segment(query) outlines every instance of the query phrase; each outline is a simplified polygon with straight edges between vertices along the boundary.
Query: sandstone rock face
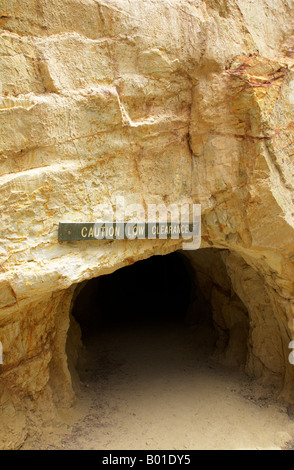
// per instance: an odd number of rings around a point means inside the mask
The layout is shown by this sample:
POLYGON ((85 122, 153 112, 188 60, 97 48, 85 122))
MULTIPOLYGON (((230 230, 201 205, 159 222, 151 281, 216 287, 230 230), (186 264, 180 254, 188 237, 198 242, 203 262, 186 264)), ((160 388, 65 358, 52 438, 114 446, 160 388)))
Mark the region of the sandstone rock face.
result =
POLYGON ((245 362, 248 373, 265 381, 279 384, 281 394, 293 402, 294 371, 288 360, 288 346, 294 335, 293 308, 294 209, 293 204, 294 93, 293 18, 293 0, 182 0, 178 1, 122 0, 2 0, 0 8, 0 180, 1 202, 0 340, 3 345, 4 363, 0 367, 0 408, 9 438, 5 446, 15 447, 23 440, 25 425, 21 410, 34 409, 38 401, 62 404, 71 403, 73 395, 65 350, 72 295, 77 284, 156 254, 164 254, 183 248, 180 240, 129 240, 59 243, 57 235, 59 222, 95 221, 105 216, 97 206, 104 203, 114 208, 118 196, 124 196, 126 204, 167 204, 200 203, 202 207, 202 248, 220 249, 217 254, 205 256, 185 251, 202 280, 208 275, 210 288, 203 291, 212 306, 216 323, 221 322, 224 330, 239 332, 232 336, 231 347, 236 352, 237 337, 248 328, 248 353, 238 350, 238 357, 245 362), (234 309, 229 302, 231 290, 236 294, 234 309), (217 279, 216 264, 224 274, 217 279))

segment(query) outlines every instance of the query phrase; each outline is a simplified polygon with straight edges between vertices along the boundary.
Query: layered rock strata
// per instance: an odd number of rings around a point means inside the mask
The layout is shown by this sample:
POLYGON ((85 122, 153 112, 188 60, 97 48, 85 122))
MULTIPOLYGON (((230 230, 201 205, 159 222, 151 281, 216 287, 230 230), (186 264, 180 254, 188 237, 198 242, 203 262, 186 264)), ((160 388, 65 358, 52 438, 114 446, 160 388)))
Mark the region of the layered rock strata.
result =
MULTIPOLYGON (((103 203, 114 209, 119 196, 128 204, 202 204, 202 248, 219 248, 228 278, 221 294, 220 289, 205 293, 212 303, 216 318, 226 318, 226 329, 231 330, 234 323, 229 315, 216 312, 225 303, 231 286, 238 297, 240 318, 244 307, 249 316, 249 346, 245 361, 248 372, 262 380, 278 382, 281 395, 293 401, 293 369, 288 360, 288 345, 294 334, 293 311, 293 145, 294 82, 293 67, 293 0, 182 0, 178 1, 122 0, 25 0, 2 0, 0 8, 0 178, 1 204, 0 340, 3 345, 3 363, 0 367, 0 407, 4 425, 4 446, 15 447, 24 439, 26 426, 23 411, 46 399, 47 403, 69 404, 73 397, 66 355, 66 343, 72 295, 77 284, 156 254, 165 254, 182 248, 181 240, 127 240, 59 243, 57 234, 59 222, 92 222, 107 216, 98 206, 103 203)), ((212 270, 209 256, 203 271, 212 270)), ((194 262, 200 272, 203 260, 194 262)))

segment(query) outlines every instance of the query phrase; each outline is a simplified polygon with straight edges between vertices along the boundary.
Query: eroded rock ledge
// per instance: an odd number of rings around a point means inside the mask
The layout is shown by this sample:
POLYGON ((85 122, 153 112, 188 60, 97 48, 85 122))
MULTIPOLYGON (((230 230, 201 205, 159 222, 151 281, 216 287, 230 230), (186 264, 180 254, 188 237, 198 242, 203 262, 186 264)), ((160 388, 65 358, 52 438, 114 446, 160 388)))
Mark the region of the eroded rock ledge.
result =
MULTIPOLYGON (((60 244, 57 240, 58 222, 95 221, 101 215, 96 208, 102 202, 113 206, 118 195, 124 196, 127 203, 202 204, 202 247, 218 249, 229 280, 225 289, 204 290, 218 318, 231 286, 250 315, 249 345, 246 366, 248 373, 277 386, 280 395, 293 402, 293 368, 288 361, 288 345, 294 334, 293 311, 293 130, 294 94, 293 87, 293 0, 213 0, 149 1, 99 0, 37 1, 3 0, 0 7, 0 80, 2 87, 0 110, 1 267, 0 280, 0 340, 3 344, 4 363, 0 368, 0 405, 5 438, 4 447, 16 447, 26 437, 24 410, 36 410, 44 402, 65 406, 72 402, 73 396, 65 349, 72 295, 77 284, 156 254, 165 254, 181 249, 181 242, 152 240, 60 244)), ((210 257, 193 259, 195 254, 188 253, 197 272, 214 279, 217 274, 210 257)))

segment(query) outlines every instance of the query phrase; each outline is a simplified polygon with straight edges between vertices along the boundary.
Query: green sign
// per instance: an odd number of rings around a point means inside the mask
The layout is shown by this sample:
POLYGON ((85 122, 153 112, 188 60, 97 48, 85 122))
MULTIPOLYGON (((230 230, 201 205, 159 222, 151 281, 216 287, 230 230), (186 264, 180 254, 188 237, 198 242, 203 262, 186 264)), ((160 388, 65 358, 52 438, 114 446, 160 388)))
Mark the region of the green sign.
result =
POLYGON ((170 238, 190 238, 194 236, 199 236, 200 225, 198 222, 193 224, 185 223, 178 224, 173 222, 165 223, 136 223, 132 222, 126 223, 99 222, 97 223, 59 223, 58 239, 60 242, 69 241, 78 241, 101 240, 106 239, 110 240, 121 239, 154 239, 159 238, 163 239, 170 238))

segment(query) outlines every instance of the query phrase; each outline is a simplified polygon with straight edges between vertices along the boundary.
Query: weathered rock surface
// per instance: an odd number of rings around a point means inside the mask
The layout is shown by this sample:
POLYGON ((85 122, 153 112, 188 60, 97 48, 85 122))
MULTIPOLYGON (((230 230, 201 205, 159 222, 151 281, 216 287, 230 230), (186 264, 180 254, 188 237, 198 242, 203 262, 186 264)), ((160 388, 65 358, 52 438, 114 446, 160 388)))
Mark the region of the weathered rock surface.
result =
MULTIPOLYGON (((58 222, 95 221, 103 215, 96 209, 99 203, 114 205, 118 196, 124 196, 127 204, 198 203, 202 205, 202 248, 218 248, 229 280, 224 293, 231 286, 238 297, 239 321, 232 323, 228 314, 226 327, 229 331, 237 323, 242 324, 243 305, 249 314, 249 346, 246 366, 249 373, 264 380, 278 382, 283 395, 294 402, 294 371, 288 360, 288 345, 294 334, 293 311, 293 279, 294 234, 293 181, 294 115, 293 0, 182 0, 178 1, 122 0, 26 0, 2 0, 0 7, 0 78, 2 93, 0 108, 0 177, 1 205, 0 340, 3 344, 4 363, 0 368, 0 405, 10 437, 3 445, 15 448, 24 437, 25 422, 19 419, 19 412, 42 398, 55 403, 69 403, 73 396, 65 351, 71 298, 76 284, 155 254, 163 254, 182 248, 181 241, 149 240, 57 243, 58 222)), ((222 305, 220 289, 206 296, 215 306, 222 305)))

